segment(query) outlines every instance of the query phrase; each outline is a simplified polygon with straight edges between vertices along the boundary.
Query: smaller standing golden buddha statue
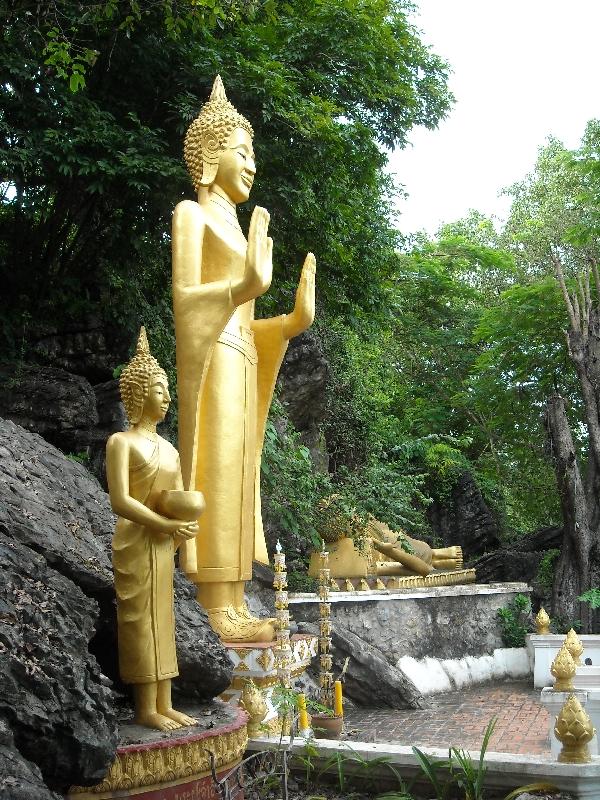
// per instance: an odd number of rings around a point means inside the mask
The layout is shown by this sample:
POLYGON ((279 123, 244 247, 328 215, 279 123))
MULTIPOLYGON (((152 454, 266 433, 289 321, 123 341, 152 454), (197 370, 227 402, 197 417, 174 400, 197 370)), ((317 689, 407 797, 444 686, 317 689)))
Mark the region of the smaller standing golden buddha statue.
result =
POLYGON ((158 423, 164 420, 170 401, 167 376, 150 353, 146 333, 142 326, 135 355, 120 376, 120 390, 131 428, 114 434, 108 439, 106 455, 107 475, 111 505, 118 517, 112 549, 117 611, 119 664, 122 681, 134 685, 135 723, 165 731, 196 724, 195 719, 173 709, 171 701, 171 679, 178 675, 176 654, 173 582, 175 548, 182 542, 197 535, 198 529, 197 519, 205 506, 201 492, 184 492, 178 451, 155 431, 158 423))

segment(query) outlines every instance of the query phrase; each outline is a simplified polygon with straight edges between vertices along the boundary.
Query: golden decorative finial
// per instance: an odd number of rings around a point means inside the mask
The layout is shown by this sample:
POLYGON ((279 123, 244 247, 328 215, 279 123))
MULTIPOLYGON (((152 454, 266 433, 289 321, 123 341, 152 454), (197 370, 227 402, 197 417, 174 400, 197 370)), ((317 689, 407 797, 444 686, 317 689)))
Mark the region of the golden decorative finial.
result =
POLYGON ((596 732, 589 717, 580 702, 574 694, 570 694, 556 719, 554 730, 555 737, 562 743, 562 748, 557 760, 564 763, 588 763, 592 761, 588 746, 596 732))
POLYGON ((209 101, 203 105, 198 116, 192 123, 187 132, 184 145, 184 157, 196 191, 202 186, 209 187, 215 179, 220 156, 227 146, 230 135, 237 128, 245 129, 253 138, 253 130, 248 120, 239 113, 227 98, 222 80, 218 75, 214 82, 209 101))
POLYGON ((581 665, 581 656, 584 650, 583 646, 574 629, 572 627, 568 633, 565 640, 565 646, 569 651, 575 663, 576 667, 581 665))
POLYGON ((220 75, 217 75, 214 81, 210 97, 210 101, 217 101, 222 103, 227 102, 227 99, 223 82, 220 75))
POLYGON ((547 613, 542 606, 535 618, 536 631, 538 635, 546 635, 550 633, 549 625, 551 620, 547 613))
POLYGON ((573 682, 573 678, 576 672, 575 662, 565 644, 563 644, 552 664, 550 669, 551 673, 556 679, 553 690, 563 692, 572 692, 574 689, 573 682))
POLYGON ((260 689, 256 686, 252 680, 246 681, 238 704, 248 713, 249 719, 247 725, 249 739, 262 736, 261 725, 268 711, 268 707, 260 689))

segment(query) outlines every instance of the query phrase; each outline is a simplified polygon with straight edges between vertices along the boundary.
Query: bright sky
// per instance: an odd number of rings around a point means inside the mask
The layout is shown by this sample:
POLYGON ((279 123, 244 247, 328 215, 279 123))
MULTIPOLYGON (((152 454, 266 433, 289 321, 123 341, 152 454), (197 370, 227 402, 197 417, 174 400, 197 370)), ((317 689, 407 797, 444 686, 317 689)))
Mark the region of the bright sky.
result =
POLYGON ((508 199, 497 197, 501 189, 522 178, 533 168, 538 148, 550 133, 571 149, 578 145, 588 119, 600 117, 600 66, 599 62, 600 2, 594 0, 415 0, 420 10, 412 20, 423 33, 422 39, 451 65, 450 87, 457 101, 448 118, 434 132, 418 128, 410 134, 408 148, 391 155, 390 166, 399 183, 404 185, 410 198, 399 201, 399 228, 405 233, 424 229, 434 235, 440 224, 464 217, 470 208, 503 218, 508 210, 508 199))

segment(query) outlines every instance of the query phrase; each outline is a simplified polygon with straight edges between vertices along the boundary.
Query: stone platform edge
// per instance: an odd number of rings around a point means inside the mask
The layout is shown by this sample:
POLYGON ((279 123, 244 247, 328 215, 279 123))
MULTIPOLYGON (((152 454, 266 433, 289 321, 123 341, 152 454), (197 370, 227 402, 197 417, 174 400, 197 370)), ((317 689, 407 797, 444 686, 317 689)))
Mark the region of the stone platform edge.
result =
MULTIPOLYGON (((417 587, 410 589, 400 589, 341 591, 331 591, 328 602, 333 604, 343 602, 369 602, 407 599, 416 600, 434 597, 470 596, 520 593, 529 594, 533 591, 528 584, 523 582, 513 582, 511 583, 467 584, 433 587, 417 587)), ((313 593, 288 593, 289 604, 299 604, 320 603, 319 597, 313 593)))
MULTIPOLYGON (((600 800, 600 756, 592 758, 592 762, 585 764, 567 764, 556 761, 550 756, 530 756, 488 751, 485 756, 486 775, 485 788, 509 791, 531 783, 546 782, 555 785, 559 791, 570 792, 579 800, 600 800)), ((383 784, 398 788, 398 783, 390 768, 394 768, 401 776, 404 781, 411 780, 420 773, 420 766, 410 746, 382 743, 371 743, 355 741, 311 739, 311 745, 319 752, 311 759, 318 769, 335 754, 346 751, 350 758, 357 755, 367 762, 383 758, 387 760, 368 773, 380 779, 383 792, 383 784)), ((263 737, 248 741, 248 750, 253 752, 276 749, 282 746, 301 757, 305 752, 305 741, 297 737, 290 743, 289 737, 284 737, 281 742, 263 737)), ((448 748, 420 747, 421 751, 436 759, 448 759, 448 748)), ((473 760, 479 760, 479 752, 471 749, 470 754, 473 760)), ((348 764, 348 774, 352 773, 353 766, 351 760, 348 764)))

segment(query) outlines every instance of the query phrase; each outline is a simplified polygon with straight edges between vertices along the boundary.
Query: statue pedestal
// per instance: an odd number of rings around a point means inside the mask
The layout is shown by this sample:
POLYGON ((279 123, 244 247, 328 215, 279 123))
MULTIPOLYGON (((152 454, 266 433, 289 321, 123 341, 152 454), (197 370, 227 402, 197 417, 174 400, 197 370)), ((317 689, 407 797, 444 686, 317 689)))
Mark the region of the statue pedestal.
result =
MULTIPOLYGON (((219 800, 212 777, 210 751, 214 757, 216 771, 219 779, 240 763, 247 745, 247 713, 217 701, 207 707, 177 706, 186 713, 199 719, 199 726, 180 729, 169 734, 132 724, 120 726, 120 742, 115 760, 102 782, 92 787, 73 786, 67 795, 67 800, 106 800, 117 797, 139 800, 180 800, 187 797, 196 800, 219 800)), ((232 800, 243 800, 241 796, 232 800)))
POLYGON ((355 577, 349 578, 331 578, 331 591, 367 591, 374 592, 381 591, 385 593, 396 590, 463 585, 474 583, 476 579, 476 573, 474 569, 463 569, 443 572, 433 572, 426 576, 411 575, 407 576, 366 576, 362 578, 355 577))
MULTIPOLYGON (((234 666, 232 683, 228 690, 220 695, 221 700, 237 705, 245 683, 250 678, 261 691, 268 707, 268 711, 262 723, 274 733, 278 733, 279 719, 272 700, 273 691, 278 682, 275 654, 274 650, 276 643, 224 643, 234 666)), ((303 673, 318 654, 318 637, 312 635, 296 634, 291 637, 292 655, 291 672, 292 682, 303 673)))
MULTIPOLYGON (((556 692, 550 687, 546 687, 542 690, 540 698, 542 703, 547 709, 550 715, 549 728, 549 735, 552 755, 557 758, 563 746, 554 734, 554 727, 557 716, 570 695, 574 693, 591 719, 596 730, 600 724, 600 690, 578 690, 574 692, 556 692)), ((598 756, 598 742, 596 733, 588 745, 591 756, 598 756)))

